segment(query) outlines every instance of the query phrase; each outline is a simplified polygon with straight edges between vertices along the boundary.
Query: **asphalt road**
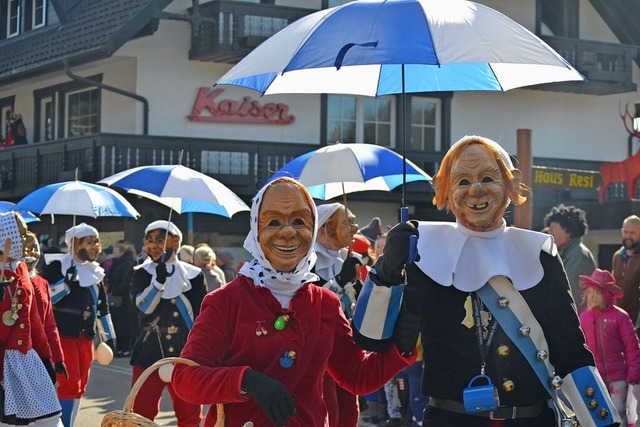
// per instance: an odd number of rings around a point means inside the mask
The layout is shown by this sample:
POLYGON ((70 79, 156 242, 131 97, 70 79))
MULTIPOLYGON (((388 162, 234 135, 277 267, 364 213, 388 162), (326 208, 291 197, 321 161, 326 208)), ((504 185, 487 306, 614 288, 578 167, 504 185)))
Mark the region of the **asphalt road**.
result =
MULTIPOLYGON (((132 370, 128 358, 115 358, 109 366, 103 366, 94 361, 86 394, 81 401, 79 413, 74 427, 100 427, 103 417, 109 412, 123 409, 125 401, 130 391, 132 370)), ((165 388, 161 404, 161 410, 154 422, 161 426, 176 426, 177 424, 173 411, 170 397, 165 388)), ((368 423, 364 415, 359 423, 359 427, 376 427, 384 424, 368 423)), ((203 420, 208 408, 206 406, 203 411, 203 420)), ((367 410, 362 414, 368 415, 367 410)))
MULTIPOLYGON (((74 427, 99 427, 105 414, 115 410, 122 410, 130 390, 132 369, 127 358, 115 358, 109 366, 103 366, 94 362, 91 372, 87 391, 81 402, 79 414, 74 427)), ((166 389, 161 402, 161 411, 155 421, 157 425, 175 426, 176 424, 169 395, 166 389)))

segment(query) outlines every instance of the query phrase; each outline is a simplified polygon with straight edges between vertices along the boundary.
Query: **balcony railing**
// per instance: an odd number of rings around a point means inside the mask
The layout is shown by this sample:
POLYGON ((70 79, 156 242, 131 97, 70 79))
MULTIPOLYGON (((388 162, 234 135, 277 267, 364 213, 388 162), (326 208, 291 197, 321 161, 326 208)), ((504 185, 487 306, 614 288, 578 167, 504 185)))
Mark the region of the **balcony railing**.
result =
POLYGON ((633 61, 639 54, 640 50, 638 46, 590 41, 572 38, 543 36, 542 39, 553 48, 587 78, 588 83, 580 82, 549 84, 540 86, 541 89, 588 94, 605 95, 636 91, 636 85, 633 81, 632 70, 633 61))
MULTIPOLYGON (((297 156, 320 147, 312 144, 278 143, 254 141, 237 141, 112 134, 97 134, 88 136, 20 146, 0 150, 0 200, 18 200, 37 188, 52 183, 74 180, 77 168, 78 179, 90 182, 96 182, 105 177, 133 167, 160 164, 178 164, 182 152, 181 164, 209 175, 228 186, 232 191, 247 200, 251 198, 273 173, 297 156)), ((442 157, 442 153, 408 152, 407 157, 425 170, 432 171, 442 157)), ((412 195, 412 200, 428 201, 432 195, 427 194, 419 195, 412 195)))
POLYGON ((236 1, 222 1, 218 0, 199 5, 203 16, 211 18, 216 22, 203 21, 199 28, 198 36, 194 37, 189 55, 190 59, 232 63, 237 62, 245 56, 266 39, 289 24, 302 17, 316 11, 312 9, 249 3, 236 1))

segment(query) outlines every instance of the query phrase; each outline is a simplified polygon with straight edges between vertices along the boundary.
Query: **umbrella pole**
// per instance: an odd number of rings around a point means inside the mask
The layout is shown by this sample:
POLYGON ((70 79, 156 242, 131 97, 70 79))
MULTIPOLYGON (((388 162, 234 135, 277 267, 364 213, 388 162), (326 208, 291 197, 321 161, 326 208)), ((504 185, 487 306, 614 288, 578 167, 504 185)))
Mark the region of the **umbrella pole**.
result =
MULTIPOLYGON (((342 185, 343 197, 343 204, 345 208, 345 212, 348 218, 348 212, 349 212, 347 203, 346 190, 345 192, 344 181, 340 184, 342 185)), ((351 257, 352 253, 352 249, 353 241, 349 244, 348 248, 348 252, 347 257, 351 257)))
POLYGON ((405 87, 405 65, 401 64, 401 81, 402 85, 401 100, 401 127, 402 151, 403 163, 402 172, 403 178, 402 189, 401 212, 400 210, 401 218, 401 222, 406 222, 408 219, 408 209, 406 206, 406 152, 406 110, 405 87))

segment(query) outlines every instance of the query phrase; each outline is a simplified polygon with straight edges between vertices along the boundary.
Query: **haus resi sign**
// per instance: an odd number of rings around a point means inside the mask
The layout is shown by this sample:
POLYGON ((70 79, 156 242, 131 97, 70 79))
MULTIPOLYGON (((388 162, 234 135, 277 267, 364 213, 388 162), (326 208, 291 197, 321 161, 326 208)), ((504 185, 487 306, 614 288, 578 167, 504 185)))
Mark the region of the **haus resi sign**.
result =
POLYGON ((190 115, 187 116, 190 121, 207 122, 228 123, 268 124, 285 125, 292 124, 295 120, 295 116, 289 113, 289 106, 284 103, 280 103, 268 102, 263 104, 260 100, 254 99, 249 96, 245 96, 241 101, 220 97, 225 90, 222 88, 216 88, 212 90, 202 86, 199 90, 190 115))

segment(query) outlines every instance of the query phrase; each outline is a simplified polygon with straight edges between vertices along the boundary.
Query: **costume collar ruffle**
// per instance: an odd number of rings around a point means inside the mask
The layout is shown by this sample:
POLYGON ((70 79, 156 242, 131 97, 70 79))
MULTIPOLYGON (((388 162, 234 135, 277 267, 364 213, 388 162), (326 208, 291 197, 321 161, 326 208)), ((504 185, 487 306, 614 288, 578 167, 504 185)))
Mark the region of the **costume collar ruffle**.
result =
POLYGON ((534 287, 543 277, 544 271, 539 259, 541 250, 554 256, 558 253, 552 237, 548 234, 507 226, 505 221, 498 229, 486 232, 479 232, 468 229, 458 223, 446 222, 419 222, 418 252, 421 258, 416 264, 420 270, 442 286, 452 286, 461 291, 470 292, 478 290, 492 277, 502 275, 510 279, 516 290, 521 291, 534 287))
MULTIPOLYGON (((162 299, 172 299, 178 297, 184 292, 189 291, 192 287, 190 280, 194 279, 201 273, 201 269, 188 263, 176 260, 166 263, 167 272, 171 275, 166 278, 164 285, 164 290, 162 293, 162 299), (174 269, 175 266, 175 271, 171 274, 174 269)), ((151 257, 147 257, 143 263, 133 268, 136 269, 143 269, 152 276, 153 281, 156 276, 156 269, 157 263, 152 260, 151 257)))
POLYGON ((49 264, 54 261, 59 261, 61 264, 61 272, 64 276, 69 268, 73 265, 75 265, 78 280, 81 287, 88 287, 100 283, 103 279, 105 275, 104 269, 96 262, 87 261, 83 263, 77 263, 70 254, 45 254, 45 263, 49 264))

